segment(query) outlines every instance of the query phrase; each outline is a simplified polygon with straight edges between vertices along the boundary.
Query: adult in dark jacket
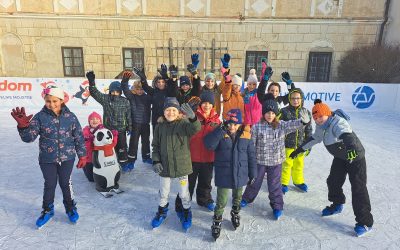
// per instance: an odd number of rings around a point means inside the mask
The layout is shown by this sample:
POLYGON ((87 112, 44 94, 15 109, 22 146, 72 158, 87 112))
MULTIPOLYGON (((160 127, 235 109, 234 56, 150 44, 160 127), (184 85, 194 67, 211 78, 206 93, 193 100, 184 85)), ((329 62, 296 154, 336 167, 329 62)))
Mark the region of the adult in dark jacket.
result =
POLYGON ((227 203, 229 189, 232 189, 232 195, 233 199, 232 203, 231 218, 232 223, 235 229, 240 225, 240 219, 239 215, 240 207, 240 202, 242 195, 243 188, 246 184, 255 180, 257 174, 255 148, 251 139, 250 126, 241 126, 242 122, 243 124, 241 111, 238 109, 232 109, 227 114, 227 118, 223 127, 218 127, 213 131, 205 136, 204 141, 206 148, 215 151, 214 167, 215 171, 215 186, 217 186, 217 202, 214 212, 212 234, 214 238, 218 238, 220 234, 223 210, 227 203))
POLYGON ((124 97, 121 96, 122 92, 121 83, 117 81, 112 82, 109 87, 109 93, 105 94, 101 93, 97 88, 95 84, 95 75, 93 71, 89 71, 86 75, 89 82, 89 90, 92 97, 103 106, 103 123, 105 127, 111 130, 118 130, 118 141, 115 149, 117 153, 119 163, 122 165, 126 165, 128 160, 127 155, 127 151, 126 132, 131 130, 132 127, 131 110, 129 101, 124 97))
POLYGON ((131 108, 133 124, 129 143, 128 158, 129 165, 130 169, 134 169, 134 164, 137 158, 137 155, 139 138, 141 138, 141 148, 142 158, 143 162, 147 163, 152 164, 150 156, 150 126, 151 104, 152 100, 151 96, 144 93, 141 82, 134 82, 133 87, 134 94, 129 88, 128 83, 129 79, 133 74, 129 71, 124 71, 123 76, 121 84, 124 94, 131 104, 131 108))

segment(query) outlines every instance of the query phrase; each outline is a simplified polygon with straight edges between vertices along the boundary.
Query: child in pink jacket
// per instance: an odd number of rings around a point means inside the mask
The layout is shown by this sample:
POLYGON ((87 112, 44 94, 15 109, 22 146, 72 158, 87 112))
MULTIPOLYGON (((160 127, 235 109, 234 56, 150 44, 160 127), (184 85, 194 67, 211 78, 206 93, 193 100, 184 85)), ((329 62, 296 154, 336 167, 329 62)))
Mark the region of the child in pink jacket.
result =
POLYGON ((252 126, 253 125, 260 121, 262 114, 262 106, 258 99, 257 94, 257 84, 258 82, 255 69, 251 69, 250 74, 247 80, 247 86, 244 91, 242 95, 243 95, 244 105, 245 115, 244 124, 252 126))
POLYGON ((98 127, 102 125, 102 120, 101 116, 97 113, 96 112, 92 112, 88 117, 88 125, 83 128, 83 134, 85 142, 85 146, 87 151, 87 161, 86 165, 83 169, 85 175, 89 181, 90 182, 94 182, 93 175, 93 171, 92 156, 93 150, 94 144, 93 146, 94 133, 98 128, 98 127))

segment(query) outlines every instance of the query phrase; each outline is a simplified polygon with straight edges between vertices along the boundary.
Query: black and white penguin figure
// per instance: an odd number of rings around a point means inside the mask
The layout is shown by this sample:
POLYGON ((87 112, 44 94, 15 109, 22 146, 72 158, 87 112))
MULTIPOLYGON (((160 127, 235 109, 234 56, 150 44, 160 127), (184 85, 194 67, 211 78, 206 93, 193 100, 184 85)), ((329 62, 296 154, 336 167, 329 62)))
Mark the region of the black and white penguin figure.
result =
POLYGON ((118 182, 120 178, 120 168, 114 148, 117 142, 117 141, 112 132, 106 128, 99 128, 94 134, 94 138, 93 142, 94 146, 93 155, 93 175, 97 190, 107 197, 112 196, 111 194, 107 195, 103 194, 106 192, 108 193, 112 191, 116 193, 123 192, 119 188, 118 182))

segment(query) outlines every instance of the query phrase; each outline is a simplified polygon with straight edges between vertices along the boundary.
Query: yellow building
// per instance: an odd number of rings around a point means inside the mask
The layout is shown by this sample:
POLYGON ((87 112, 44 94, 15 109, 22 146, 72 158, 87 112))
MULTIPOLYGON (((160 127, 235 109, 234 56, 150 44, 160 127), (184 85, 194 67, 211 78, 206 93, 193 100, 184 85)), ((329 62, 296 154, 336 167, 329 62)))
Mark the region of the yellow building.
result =
POLYGON ((231 72, 245 74, 255 66, 259 75, 261 58, 266 56, 275 73, 274 79, 279 81, 279 74, 284 71, 289 71, 295 81, 334 81, 336 76, 336 68, 345 51, 361 45, 373 44, 379 39, 385 11, 385 0, 186 0, 0 0, 0 76, 37 77, 83 77, 86 70, 95 70, 97 78, 113 78, 125 68, 130 68, 134 65, 145 68, 149 78, 153 77, 161 63, 178 65, 182 75, 192 53, 200 53, 201 57, 200 69, 203 76, 206 71, 218 71, 220 64, 219 58, 227 52, 232 55, 231 72))

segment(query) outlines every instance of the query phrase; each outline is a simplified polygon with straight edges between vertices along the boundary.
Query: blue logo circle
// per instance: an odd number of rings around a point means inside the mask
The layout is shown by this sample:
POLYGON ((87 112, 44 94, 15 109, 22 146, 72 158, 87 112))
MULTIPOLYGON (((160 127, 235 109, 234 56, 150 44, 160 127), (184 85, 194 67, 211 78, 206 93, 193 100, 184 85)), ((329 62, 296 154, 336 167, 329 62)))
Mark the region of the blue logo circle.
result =
POLYGON ((359 109, 365 109, 371 106, 373 103, 375 99, 375 93, 373 89, 371 87, 367 86, 361 86, 356 89, 352 96, 352 102, 355 107, 359 109))

